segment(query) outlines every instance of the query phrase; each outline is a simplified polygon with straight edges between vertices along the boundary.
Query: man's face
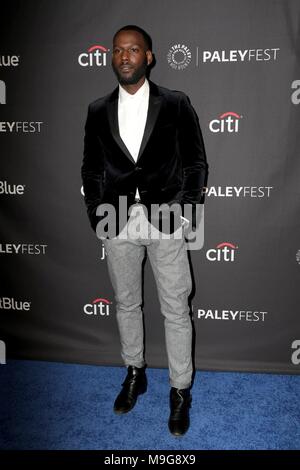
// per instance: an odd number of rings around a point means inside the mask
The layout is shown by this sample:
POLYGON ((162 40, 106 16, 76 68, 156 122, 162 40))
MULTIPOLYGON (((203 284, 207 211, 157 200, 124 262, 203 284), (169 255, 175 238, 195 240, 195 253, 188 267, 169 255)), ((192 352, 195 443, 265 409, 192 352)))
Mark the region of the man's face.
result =
POLYGON ((113 44, 112 66, 119 82, 122 85, 136 84, 146 73, 147 66, 152 62, 152 53, 147 48, 142 34, 136 31, 121 31, 116 37, 113 44))

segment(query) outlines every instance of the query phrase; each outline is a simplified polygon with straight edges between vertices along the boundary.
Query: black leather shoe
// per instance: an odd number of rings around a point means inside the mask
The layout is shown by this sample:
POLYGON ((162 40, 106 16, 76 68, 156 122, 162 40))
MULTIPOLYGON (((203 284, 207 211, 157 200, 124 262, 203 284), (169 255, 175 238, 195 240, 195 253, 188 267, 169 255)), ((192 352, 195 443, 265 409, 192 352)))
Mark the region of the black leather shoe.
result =
POLYGON ((189 388, 185 389, 179 389, 172 387, 170 393, 170 415, 168 423, 170 432, 175 436, 179 436, 184 435, 187 431, 189 427, 190 422, 189 417, 189 407, 190 409, 192 399, 189 388))
POLYGON ((123 414, 128 412, 133 409, 136 403, 138 395, 145 393, 147 389, 147 380, 145 372, 145 367, 141 368, 138 368, 134 366, 128 366, 128 371, 125 380, 122 385, 123 387, 121 391, 117 397, 114 404, 114 412, 118 414, 123 414))

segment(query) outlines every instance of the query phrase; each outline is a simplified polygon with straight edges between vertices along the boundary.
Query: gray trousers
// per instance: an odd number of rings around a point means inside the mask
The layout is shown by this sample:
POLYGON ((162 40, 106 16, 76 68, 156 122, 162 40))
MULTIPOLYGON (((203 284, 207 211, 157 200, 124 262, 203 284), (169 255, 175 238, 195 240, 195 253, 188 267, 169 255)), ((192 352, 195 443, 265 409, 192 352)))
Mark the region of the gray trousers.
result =
POLYGON ((191 274, 185 244, 184 231, 183 227, 179 227, 174 234, 163 240, 161 234, 148 221, 146 217, 140 216, 142 206, 136 203, 127 224, 117 237, 103 240, 106 252, 109 275, 114 290, 116 305, 116 314, 121 343, 121 354, 126 366, 144 367, 145 363, 144 358, 144 337, 143 320, 141 307, 142 301, 142 264, 146 250, 150 261, 157 287, 161 312, 164 317, 165 335, 169 369, 169 379, 171 387, 182 388, 187 388, 191 385, 192 369, 191 345, 192 341, 192 326, 189 314, 188 297, 192 288, 191 274))

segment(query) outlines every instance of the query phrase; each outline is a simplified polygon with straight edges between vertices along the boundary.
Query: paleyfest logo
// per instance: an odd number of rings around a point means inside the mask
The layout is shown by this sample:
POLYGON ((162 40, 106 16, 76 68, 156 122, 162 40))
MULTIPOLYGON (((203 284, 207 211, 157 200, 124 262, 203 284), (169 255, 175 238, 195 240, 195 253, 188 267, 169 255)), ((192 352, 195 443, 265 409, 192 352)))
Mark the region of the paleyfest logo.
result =
POLYGON ((98 67, 107 65, 107 54, 110 50, 101 45, 92 45, 88 50, 88 51, 79 55, 78 60, 79 65, 85 67, 91 67, 96 66, 98 67))
MULTIPOLYGON (((244 63, 256 61, 257 62, 274 61, 278 60, 280 48, 268 48, 246 49, 212 50, 203 50, 197 46, 193 51, 194 66, 198 67, 202 64, 215 63, 234 63, 239 62, 244 63)), ((167 59, 170 66, 175 70, 183 70, 190 64, 192 57, 190 49, 185 44, 174 44, 169 50, 167 54, 167 59)))
POLYGON ((188 47, 183 44, 176 44, 171 47, 167 55, 167 59, 169 64, 173 69, 178 70, 182 70, 184 69, 190 64, 191 60, 191 53, 188 47))

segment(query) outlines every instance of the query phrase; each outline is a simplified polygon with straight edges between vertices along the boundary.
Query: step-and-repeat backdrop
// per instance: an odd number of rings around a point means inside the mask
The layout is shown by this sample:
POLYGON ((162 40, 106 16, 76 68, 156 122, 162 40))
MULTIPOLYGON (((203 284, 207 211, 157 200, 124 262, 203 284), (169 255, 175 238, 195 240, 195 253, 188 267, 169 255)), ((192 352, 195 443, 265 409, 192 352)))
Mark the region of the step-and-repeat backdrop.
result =
MULTIPOLYGON (((191 308, 195 333, 195 364, 197 369, 300 373, 300 129, 299 0, 293 0, 194 0, 180 1, 42 0, 1 2, 0 53, 0 126, 1 154, 0 193, 1 215, 0 259, 1 267, 0 314, 1 363, 8 358, 16 358, 121 365, 113 292, 108 276, 104 247, 90 227, 83 198, 80 170, 82 162, 84 128, 88 104, 113 90, 117 84, 111 65, 112 37, 116 30, 127 24, 137 24, 151 34, 156 63, 149 78, 160 86, 185 91, 198 114, 210 167, 205 204, 204 244, 201 250, 189 251, 194 283, 191 308)), ((149 366, 167 367, 163 321, 152 271, 147 260, 144 278, 144 310, 146 334, 146 359, 149 366)))

